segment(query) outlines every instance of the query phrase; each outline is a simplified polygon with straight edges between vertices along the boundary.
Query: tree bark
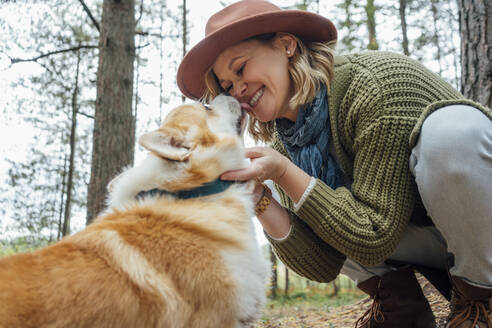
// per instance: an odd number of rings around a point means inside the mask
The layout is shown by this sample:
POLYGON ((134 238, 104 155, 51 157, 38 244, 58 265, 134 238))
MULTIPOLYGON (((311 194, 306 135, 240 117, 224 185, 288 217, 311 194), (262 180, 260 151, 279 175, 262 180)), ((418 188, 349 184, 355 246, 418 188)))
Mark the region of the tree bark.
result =
POLYGON ((340 39, 342 46, 343 44, 345 52, 351 52, 358 47, 356 47, 355 42, 358 39, 356 30, 358 26, 358 24, 353 17, 353 11, 354 5, 352 0, 343 0, 343 2, 338 6, 344 11, 344 15, 341 16, 345 18, 340 24, 342 28, 346 28, 346 33, 344 37, 340 39))
POLYGON ((284 295, 287 297, 289 294, 289 270, 286 265, 285 268, 285 278, 284 295))
MULTIPOLYGON (((183 5, 182 20, 182 27, 183 31, 182 40, 182 48, 183 58, 186 54, 187 50, 187 42, 188 44, 187 37, 187 11, 186 0, 183 0, 182 7, 183 5)), ((185 100, 185 96, 183 95, 182 95, 182 101, 184 104, 185 100)))
MULTIPOLYGON (((160 71, 159 80, 159 125, 163 119, 162 115, 163 113, 164 97, 163 93, 164 91, 164 87, 163 83, 164 79, 164 67, 163 63, 164 57, 164 40, 160 38, 159 43, 159 73, 160 71)), ((161 3, 160 8, 160 34, 164 36, 164 15, 165 3, 161 3)))
POLYGON ((333 295, 334 297, 338 296, 339 291, 340 287, 338 285, 337 280, 339 279, 338 277, 332 281, 333 291, 333 295))
POLYGON ((91 171, 91 176, 88 191, 87 218, 87 224, 105 207, 106 187, 109 181, 126 166, 133 164, 135 135, 132 111, 133 81, 133 66, 135 55, 135 33, 134 0, 104 0, 99 43, 99 62, 97 74, 97 94, 96 98, 91 171))
MULTIPOLYGON (((135 82, 134 98, 133 96, 134 101, 133 108, 133 116, 132 123, 133 121, 132 131, 136 132, 136 128, 138 117, 138 112, 139 100, 140 100, 139 96, 140 74, 140 55, 136 53, 135 54, 135 61, 134 74, 136 74, 134 84, 135 82)), ((141 46, 140 45, 140 41, 138 41, 138 46, 141 46)), ((139 49, 138 47, 136 48, 139 49)))
POLYGON ((407 0, 400 0, 399 3, 399 10, 402 33, 402 43, 403 53, 408 56, 410 55, 409 48, 408 34, 407 31, 406 12, 407 0))
POLYGON ((367 1, 365 9, 367 16, 367 25, 369 36, 369 40, 368 49, 371 50, 377 50, 379 47, 377 42, 376 33, 376 22, 375 18, 376 6, 375 8, 374 0, 367 0, 367 1))
POLYGON ((432 39, 434 43, 436 49, 436 53, 435 57, 438 62, 439 68, 439 73, 441 76, 443 72, 442 57, 442 52, 440 43, 439 30, 437 24, 440 17, 439 16, 438 11, 437 4, 439 0, 431 0, 431 11, 433 18, 434 28, 433 33, 433 37, 432 39))
MULTIPOLYGON (((68 160, 66 154, 64 156, 64 165, 62 174, 61 195, 60 206, 59 211, 57 235, 57 240, 60 240, 62 236, 63 224, 63 219, 64 207, 65 201, 64 201, 66 186, 67 164, 68 160)), ((62 148, 62 152, 63 154, 63 150, 62 148)))
MULTIPOLYGON (((461 79, 460 81, 461 75, 460 77, 461 71, 461 56, 458 56, 459 50, 455 47, 453 42, 453 45, 451 49, 451 50, 455 55, 454 57, 453 55, 453 60, 455 76, 455 85, 456 89, 460 89, 461 87, 461 79)), ((453 15, 448 15, 450 27, 452 24, 456 24, 456 20, 458 23, 458 31, 461 31, 460 26, 461 16, 459 12, 459 7, 456 14, 458 16, 457 21, 453 15)))
POLYGON ((492 70, 492 53, 490 47, 492 43, 492 21, 488 22, 488 18, 492 16, 492 0, 458 0, 458 5, 460 16, 461 56, 461 65, 462 69, 461 78, 461 91, 465 97, 472 99, 486 106, 491 107, 491 92, 492 82, 491 78, 492 70))

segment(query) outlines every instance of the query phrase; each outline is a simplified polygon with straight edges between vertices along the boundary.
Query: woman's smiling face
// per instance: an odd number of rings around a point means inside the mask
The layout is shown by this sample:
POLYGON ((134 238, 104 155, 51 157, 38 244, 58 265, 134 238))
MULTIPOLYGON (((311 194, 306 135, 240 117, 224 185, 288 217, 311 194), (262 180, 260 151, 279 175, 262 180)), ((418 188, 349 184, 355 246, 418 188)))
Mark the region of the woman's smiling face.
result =
POLYGON ((275 37, 270 43, 253 40, 244 41, 228 48, 219 55, 213 67, 213 71, 223 90, 233 96, 240 102, 243 109, 260 121, 267 122, 282 117, 295 121, 298 112, 289 109, 289 100, 292 92, 291 81, 288 71, 289 58, 295 51, 295 40, 289 36, 281 34, 275 37))

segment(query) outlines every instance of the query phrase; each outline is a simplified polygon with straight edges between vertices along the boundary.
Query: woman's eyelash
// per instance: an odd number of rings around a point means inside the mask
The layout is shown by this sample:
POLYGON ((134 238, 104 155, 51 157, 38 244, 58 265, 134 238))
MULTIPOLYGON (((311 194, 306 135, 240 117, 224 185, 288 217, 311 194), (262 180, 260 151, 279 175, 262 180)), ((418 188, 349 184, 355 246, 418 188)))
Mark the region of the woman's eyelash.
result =
MULTIPOLYGON (((237 75, 241 76, 243 74, 244 68, 246 64, 247 63, 243 63, 240 67, 236 72, 237 75)), ((227 93, 229 93, 232 88, 232 85, 230 85, 228 86, 222 89, 227 93)))
POLYGON ((245 63, 243 63, 240 67, 236 73, 238 75, 242 75, 245 65, 245 63))

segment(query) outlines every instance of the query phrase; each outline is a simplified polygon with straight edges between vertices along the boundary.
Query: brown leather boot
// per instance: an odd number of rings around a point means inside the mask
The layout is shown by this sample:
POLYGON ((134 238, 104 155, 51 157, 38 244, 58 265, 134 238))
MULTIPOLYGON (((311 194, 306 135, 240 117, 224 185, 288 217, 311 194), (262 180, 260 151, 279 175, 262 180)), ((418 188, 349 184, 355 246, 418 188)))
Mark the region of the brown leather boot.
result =
POLYGON ((358 328, 436 328, 435 318, 428 302, 424 295, 412 269, 407 267, 387 273, 381 277, 373 277, 359 284, 358 287, 373 299, 373 303, 371 307, 362 317, 357 320, 355 327, 358 328))
POLYGON ((477 287, 466 282, 462 279, 457 277, 451 276, 451 280, 453 285, 450 307, 450 313, 448 317, 448 323, 445 328, 492 328, 492 315, 491 311, 492 307, 492 289, 488 289, 477 287))

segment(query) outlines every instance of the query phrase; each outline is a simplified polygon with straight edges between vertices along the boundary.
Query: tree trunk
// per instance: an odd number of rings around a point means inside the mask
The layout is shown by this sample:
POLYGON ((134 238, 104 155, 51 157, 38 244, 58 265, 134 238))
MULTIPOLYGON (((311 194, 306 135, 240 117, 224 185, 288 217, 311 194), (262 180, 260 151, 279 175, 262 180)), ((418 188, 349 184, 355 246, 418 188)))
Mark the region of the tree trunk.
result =
MULTIPOLYGON (((187 37, 187 11, 186 0, 183 0, 183 4, 182 20, 182 27, 183 31, 182 40, 182 47, 183 57, 184 57, 187 51, 187 42, 188 44, 187 37)), ((185 96, 183 95, 182 95, 182 101, 184 104, 185 100, 185 96)))
POLYGON ((332 281, 333 291, 333 296, 338 296, 339 291, 340 287, 339 287, 337 282, 338 278, 338 277, 332 281))
POLYGON ((270 244, 269 247, 270 252, 271 272, 271 284, 270 289, 271 293, 270 294, 272 299, 276 299, 277 297, 278 282, 277 263, 277 258, 273 250, 273 249, 270 244))
POLYGON ((72 201, 73 178, 75 167, 74 163, 75 151, 76 134, 77 120, 78 106, 77 101, 79 90, 79 80, 80 58, 80 49, 77 53, 77 61, 75 81, 74 89, 72 95, 72 113, 71 122, 70 143, 69 166, 68 172, 67 187, 67 194, 65 206, 62 234, 63 237, 70 234, 71 201, 72 201))
POLYGON ((376 6, 375 8, 374 0, 367 0, 367 1, 365 9, 367 16, 367 25, 369 36, 369 43, 367 48, 370 50, 375 50, 379 49, 376 36, 376 22, 375 18, 376 6))
POLYGON ((289 294, 289 270, 286 265, 285 270, 285 278, 284 295, 287 297, 289 294))
POLYGON ((433 32, 433 38, 432 38, 434 45, 436 49, 436 54, 435 58, 438 62, 439 68, 439 73, 441 76, 443 72, 442 61, 442 56, 441 54, 442 52, 440 44, 439 30, 438 29, 437 23, 440 18, 438 13, 437 2, 440 0, 431 0, 431 11, 433 18, 434 29, 433 32))
MULTIPOLYGON (((136 56, 134 72, 135 76, 135 82, 134 80, 135 86, 134 94, 133 115, 133 128, 132 126, 133 131, 136 131, 136 126, 138 118, 138 112, 139 100, 140 70, 140 58, 138 54, 136 52, 135 56, 136 56)), ((140 40, 138 43, 138 49, 140 46, 140 40)))
POLYGON ((461 56, 461 65, 462 69, 461 78, 461 91, 465 97, 472 99, 486 106, 491 107, 491 91, 492 83, 491 78, 492 64, 491 66, 492 53, 489 48, 492 43, 492 21, 488 23, 488 18, 492 16, 492 0, 458 0, 458 5, 460 16, 461 56))
POLYGON ((62 176, 61 197, 60 204, 58 221, 58 225, 57 240, 60 240, 62 235, 63 225, 63 220, 64 206, 65 202, 64 201, 66 186, 67 165, 68 160, 66 154, 65 154, 63 171, 62 176))
POLYGON ((95 111, 91 172, 91 176, 88 191, 87 214, 87 223, 91 222, 94 217, 105 207, 106 187, 109 181, 125 167, 133 163, 135 135, 132 111, 133 81, 133 65, 135 54, 135 42, 134 37, 135 31, 134 0, 104 0, 99 43, 99 64, 97 74, 97 93, 95 111))
POLYGON ((406 12, 407 0, 400 0, 399 2, 400 6, 399 4, 400 23, 402 31, 402 43, 403 53, 408 56, 410 55, 409 48, 409 44, 407 31, 406 12))
MULTIPOLYGON (((450 53, 454 54, 453 58, 454 80, 454 84, 455 88, 459 90, 461 88, 460 81, 460 69, 461 71, 460 62, 459 50, 455 47, 455 43, 451 41, 451 46, 449 50, 450 53)), ((450 26, 454 26, 458 25, 457 31, 460 31, 460 17, 459 8, 457 8, 456 13, 453 9, 452 4, 448 1, 446 4, 448 5, 446 9, 448 13, 447 18, 447 24, 450 26)))
MULTIPOLYGON (((164 41, 162 36, 159 41, 159 70, 160 74, 159 79, 159 124, 161 124, 163 120, 162 113, 163 115, 164 95, 163 97, 164 88, 163 84, 164 78, 164 67, 163 63, 164 57, 164 41)), ((160 35, 163 36, 164 34, 164 12, 165 4, 161 2, 160 9, 160 35)))
POLYGON ((357 48, 355 43, 358 39, 358 37, 356 29, 358 28, 358 24, 353 17, 354 5, 351 0, 344 0, 338 7, 343 10, 343 14, 341 15, 344 19, 339 21, 340 30, 343 29, 345 30, 344 37, 340 39, 341 45, 343 47, 343 51, 350 53, 357 48))

